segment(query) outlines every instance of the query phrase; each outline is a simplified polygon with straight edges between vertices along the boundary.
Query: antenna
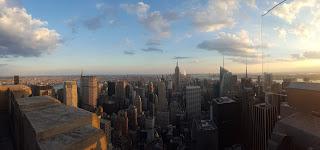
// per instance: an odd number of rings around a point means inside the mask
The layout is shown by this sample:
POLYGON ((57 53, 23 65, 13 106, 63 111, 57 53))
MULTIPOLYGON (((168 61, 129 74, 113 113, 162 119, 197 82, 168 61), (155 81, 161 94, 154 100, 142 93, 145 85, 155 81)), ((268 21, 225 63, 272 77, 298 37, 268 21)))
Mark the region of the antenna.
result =
POLYGON ((263 14, 262 16, 261 14, 261 18, 260 22, 261 20, 260 33, 260 42, 261 56, 261 75, 263 75, 264 69, 264 60, 263 62, 264 57, 263 54, 264 56, 263 45, 262 47, 263 43, 262 31, 263 17, 263 16, 267 14, 263 14))
POLYGON ((224 63, 225 65, 224 60, 224 54, 223 57, 223 69, 224 67, 224 63))
POLYGON ((262 67, 261 65, 262 69, 262 74, 263 76, 264 68, 264 60, 263 62, 264 56, 263 47, 262 43, 263 45, 262 37, 263 39, 262 35, 262 31, 263 17, 265 16, 274 9, 285 2, 286 1, 288 0, 282 0, 281 2, 275 5, 270 9, 264 13, 262 14, 261 15, 261 20, 260 24, 261 22, 260 31, 260 36, 261 46, 260 44, 261 50, 261 52, 262 56, 261 54, 262 67))
POLYGON ((178 60, 180 59, 177 58, 176 66, 178 66, 178 60))
POLYGON ((246 78, 248 78, 247 69, 247 55, 246 58, 246 78))

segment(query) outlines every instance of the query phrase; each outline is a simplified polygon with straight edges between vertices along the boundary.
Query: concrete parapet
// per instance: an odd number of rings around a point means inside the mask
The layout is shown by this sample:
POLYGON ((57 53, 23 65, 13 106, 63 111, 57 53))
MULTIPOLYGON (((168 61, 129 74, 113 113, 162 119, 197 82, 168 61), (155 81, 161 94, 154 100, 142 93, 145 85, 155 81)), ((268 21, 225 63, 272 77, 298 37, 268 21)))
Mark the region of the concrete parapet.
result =
POLYGON ((38 96, 36 97, 20 98, 18 99, 12 98, 11 103, 11 119, 14 126, 13 129, 16 149, 24 149, 26 150, 41 149, 106 149, 107 142, 104 132, 96 127, 99 124, 97 116, 92 113, 82 109, 64 105, 54 98, 46 96, 38 96))

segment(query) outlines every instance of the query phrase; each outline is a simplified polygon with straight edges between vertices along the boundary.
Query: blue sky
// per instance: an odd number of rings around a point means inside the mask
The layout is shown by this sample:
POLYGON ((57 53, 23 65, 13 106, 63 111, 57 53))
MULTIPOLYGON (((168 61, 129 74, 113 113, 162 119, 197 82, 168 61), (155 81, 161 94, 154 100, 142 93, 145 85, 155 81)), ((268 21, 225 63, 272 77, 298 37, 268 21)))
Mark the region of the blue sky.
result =
POLYGON ((145 73, 172 73, 175 65, 175 58, 178 57, 182 70, 188 73, 218 73, 218 68, 222 63, 222 57, 225 56, 225 67, 232 71, 240 73, 245 71, 245 57, 249 61, 249 72, 261 72, 261 52, 260 47, 264 49, 265 72, 286 72, 305 71, 310 72, 320 65, 320 56, 317 32, 319 32, 320 14, 318 0, 290 0, 263 18, 263 45, 260 40, 260 14, 280 1, 231 0, 227 1, 221 0, 168 0, 154 1, 148 0, 144 1, 104 0, 70 0, 66 1, 60 0, 22 0, 18 1, 6 0, 0 0, 0 28, 0 67, 3 71, 0 75, 10 75, 17 74, 26 75, 49 74, 77 74, 83 69, 86 74, 122 74, 145 73))

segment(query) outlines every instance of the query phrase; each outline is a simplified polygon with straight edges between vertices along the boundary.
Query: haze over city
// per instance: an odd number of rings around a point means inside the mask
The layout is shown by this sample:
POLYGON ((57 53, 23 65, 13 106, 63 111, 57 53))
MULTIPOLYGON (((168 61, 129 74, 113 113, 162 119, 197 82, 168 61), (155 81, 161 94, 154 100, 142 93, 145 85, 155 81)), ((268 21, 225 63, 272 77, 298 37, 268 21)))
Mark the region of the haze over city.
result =
POLYGON ((318 0, 289 0, 264 17, 262 21, 262 45, 260 40, 261 14, 279 2, 278 1, 232 0, 227 1, 219 0, 190 0, 186 1, 172 0, 153 1, 149 0, 142 1, 78 0, 59 1, 43 0, 39 1, 33 0, 0 0, 0 57, 1 77, 15 74, 26 75, 62 75, 79 74, 82 70, 89 74, 168 74, 173 72, 169 70, 175 66, 176 59, 179 59, 182 72, 191 73, 217 73, 225 56, 225 67, 236 73, 244 73, 246 58, 248 63, 248 72, 253 73, 261 73, 261 47, 264 51, 264 71, 269 72, 319 72, 314 68, 319 68, 320 64, 319 37, 320 12, 318 0))

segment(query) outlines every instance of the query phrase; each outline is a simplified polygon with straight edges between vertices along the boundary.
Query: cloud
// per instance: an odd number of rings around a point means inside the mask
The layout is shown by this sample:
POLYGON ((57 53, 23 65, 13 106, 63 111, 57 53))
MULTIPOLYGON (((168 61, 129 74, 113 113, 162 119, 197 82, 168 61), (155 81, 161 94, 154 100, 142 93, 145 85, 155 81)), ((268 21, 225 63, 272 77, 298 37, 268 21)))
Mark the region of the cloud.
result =
POLYGON ((19 6, 14 6, 10 4, 8 0, 0 0, 0 57, 4 57, 11 56, 16 57, 20 56, 25 57, 37 57, 43 54, 52 52, 62 41, 60 35, 57 31, 47 28, 48 22, 33 18, 25 9, 19 6))
POLYGON ((294 35, 299 38, 303 39, 307 39, 311 37, 314 32, 312 32, 310 26, 308 26, 304 24, 300 24, 287 28, 289 29, 286 29, 278 27, 274 28, 274 29, 277 33, 279 38, 284 39, 286 39, 288 35, 289 34, 294 35))
POLYGON ((67 26, 71 29, 73 33, 77 33, 79 26, 78 24, 80 24, 87 29, 93 31, 95 31, 102 28, 105 24, 111 25, 115 25, 118 24, 117 17, 117 11, 115 7, 107 4, 105 3, 97 3, 96 6, 98 13, 97 15, 86 18, 85 19, 79 20, 76 18, 72 18, 66 21, 67 26))
POLYGON ((219 34, 218 35, 215 39, 211 40, 206 40, 197 45, 197 48, 212 51, 216 51, 223 55, 229 56, 248 57, 258 57, 259 55, 256 49, 257 47, 258 49, 259 45, 254 45, 252 40, 250 39, 247 31, 243 30, 241 30, 238 34, 234 34, 226 33, 223 32, 219 34))
POLYGON ((261 59, 255 58, 249 58, 246 60, 245 58, 241 57, 233 57, 229 58, 226 58, 234 62, 242 64, 260 64, 262 62, 261 59))
POLYGON ((291 29, 290 32, 291 33, 297 36, 298 37, 300 37, 306 39, 310 37, 312 33, 313 32, 309 30, 311 29, 307 26, 303 24, 300 24, 296 26, 291 29))
POLYGON ((181 14, 178 13, 174 11, 168 11, 170 12, 165 12, 163 16, 166 20, 170 21, 174 21, 180 19, 182 17, 181 14))
POLYGON ((146 16, 148 11, 150 7, 149 5, 144 3, 145 2, 140 2, 136 4, 120 4, 120 8, 121 8, 128 12, 128 13, 135 14, 140 17, 144 17, 146 16))
POLYGON ((151 31, 157 35, 158 36, 165 38, 170 36, 170 25, 168 21, 163 17, 162 16, 159 11, 157 11, 149 13, 147 17, 143 18, 140 20, 145 27, 150 31, 151 31))
POLYGON ((149 39, 146 43, 147 46, 157 46, 161 45, 161 41, 158 39, 149 39))
POLYGON ((201 61, 198 59, 193 59, 195 60, 190 61, 190 63, 199 63, 201 61))
POLYGON ((67 26, 67 27, 71 29, 71 31, 73 34, 78 33, 79 27, 77 20, 77 18, 73 17, 75 18, 71 18, 69 19, 64 22, 67 26))
POLYGON ((193 35, 189 33, 185 33, 183 36, 179 36, 176 40, 176 42, 180 42, 184 40, 192 38, 193 35))
POLYGON ((161 38, 166 38, 170 36, 170 24, 168 20, 166 18, 162 16, 160 12, 158 11, 149 12, 150 5, 149 7, 149 5, 144 3, 145 2, 140 2, 136 4, 121 4, 120 7, 130 14, 136 14, 140 23, 148 30, 153 33, 156 37, 161 38))
POLYGON ((256 0, 243 0, 247 5, 252 7, 256 7, 256 0))
POLYGON ((192 20, 193 25, 200 31, 203 32, 211 32, 219 30, 228 27, 232 27, 235 23, 235 22, 233 18, 234 11, 238 8, 238 1, 236 0, 209 0, 206 8, 204 8, 196 9, 195 11, 191 12, 192 20))
POLYGON ((85 27, 89 30, 94 31, 99 29, 103 26, 102 23, 103 17, 99 16, 94 16, 96 17, 89 18, 83 21, 83 23, 84 27, 85 27))
POLYGON ((320 59, 320 51, 305 51, 305 52, 298 54, 299 53, 293 54, 291 54, 289 58, 285 58, 277 59, 279 61, 283 61, 287 62, 298 61, 310 59, 320 59))
POLYGON ((303 53, 303 56, 308 59, 320 59, 320 51, 307 51, 303 53))
POLYGON ((141 49, 142 51, 147 52, 161 52, 162 54, 163 50, 158 48, 153 47, 149 47, 147 48, 141 49))
POLYGON ((97 5, 96 3, 96 8, 99 12, 100 14, 104 16, 108 16, 115 17, 117 15, 117 11, 116 7, 109 5, 105 3, 98 3, 97 5))
POLYGON ((135 52, 133 51, 124 51, 124 54, 127 55, 135 55, 135 52))
POLYGON ((277 27, 273 29, 277 32, 279 38, 284 39, 286 39, 287 35, 287 30, 283 29, 285 28, 283 28, 277 27))
POLYGON ((317 0, 294 0, 289 3, 285 3, 281 5, 280 5, 272 11, 272 14, 288 22, 288 23, 292 23, 292 21, 296 19, 296 17, 299 13, 302 8, 309 7, 314 7, 317 2, 317 0))
POLYGON ((9 65, 8 64, 0 64, 0 67, 4 67, 9 65))
POLYGON ((176 56, 172 59, 189 59, 193 57, 178 56, 176 56))

